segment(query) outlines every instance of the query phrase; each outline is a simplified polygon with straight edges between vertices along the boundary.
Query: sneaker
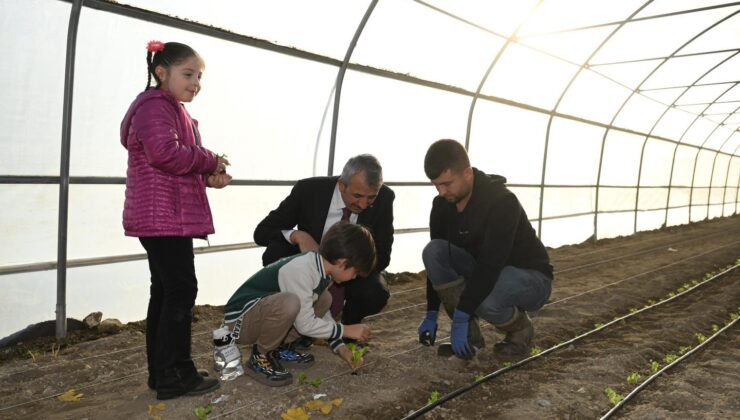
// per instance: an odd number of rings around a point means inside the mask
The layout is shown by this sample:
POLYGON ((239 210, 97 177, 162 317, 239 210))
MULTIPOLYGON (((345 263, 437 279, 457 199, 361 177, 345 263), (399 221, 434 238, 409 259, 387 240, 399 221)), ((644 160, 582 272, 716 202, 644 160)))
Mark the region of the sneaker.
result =
POLYGON ((274 350, 264 354, 259 352, 255 343, 253 347, 252 354, 247 363, 247 373, 257 381, 265 385, 273 387, 283 386, 291 384, 293 379, 292 374, 286 371, 280 363, 278 350, 274 350))
POLYGON ((307 350, 313 345, 314 339, 311 337, 301 335, 295 340, 288 344, 294 349, 297 350, 307 350))
POLYGON ((280 362, 287 366, 297 368, 307 368, 313 365, 315 360, 313 355, 296 351, 290 344, 283 344, 277 350, 280 362))

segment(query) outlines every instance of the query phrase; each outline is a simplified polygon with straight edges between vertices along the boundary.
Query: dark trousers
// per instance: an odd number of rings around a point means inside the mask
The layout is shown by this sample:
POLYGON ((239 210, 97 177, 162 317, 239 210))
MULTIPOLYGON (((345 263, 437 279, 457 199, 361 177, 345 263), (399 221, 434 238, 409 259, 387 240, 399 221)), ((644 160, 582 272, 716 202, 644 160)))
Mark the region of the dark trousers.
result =
POLYGON ((168 376, 170 371, 177 370, 180 377, 191 377, 197 374, 191 356, 191 325, 195 300, 197 293, 197 281, 194 267, 193 238, 177 237, 154 237, 152 238, 139 238, 147 253, 151 277, 150 297, 147 314, 147 329, 146 333, 147 355, 149 372, 157 377, 168 376))
MULTIPOLYGON (((344 288, 345 304, 342 313, 342 323, 348 325, 360 323, 364 317, 378 313, 386 306, 389 298, 389 292, 383 276, 379 273, 373 273, 366 278, 358 277, 350 281, 336 286, 344 288)), ((299 248, 283 240, 276 240, 269 243, 263 255, 263 265, 267 265, 281 258, 299 253, 299 248)))

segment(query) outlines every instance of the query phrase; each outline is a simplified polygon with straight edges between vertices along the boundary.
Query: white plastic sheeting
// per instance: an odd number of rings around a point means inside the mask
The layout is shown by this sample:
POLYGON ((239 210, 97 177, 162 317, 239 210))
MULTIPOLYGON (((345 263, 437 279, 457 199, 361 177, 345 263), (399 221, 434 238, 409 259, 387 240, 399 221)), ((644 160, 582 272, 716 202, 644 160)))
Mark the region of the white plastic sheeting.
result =
MULTIPOLYGON (((467 142, 473 164, 486 172, 505 175, 548 247, 614 236, 736 213, 740 175, 740 85, 740 5, 715 1, 530 0, 513 2, 476 0, 280 1, 133 0, 116 2, 89 0, 83 2, 76 47, 70 174, 89 183, 71 182, 69 201, 67 256, 72 261, 143 253, 137 240, 123 237, 120 223, 126 155, 118 140, 118 124, 129 103, 146 84, 145 43, 152 39, 182 41, 194 47, 206 60, 202 94, 187 108, 198 119, 206 146, 230 157, 232 175, 245 183, 209 193, 218 232, 209 238, 211 246, 251 242, 254 225, 287 194, 290 186, 271 183, 339 172, 347 158, 360 153, 374 153, 384 166, 385 178, 396 191, 395 228, 425 228, 434 191, 423 175, 422 158, 429 144, 442 137, 467 142), (337 120, 333 122, 337 74, 363 17, 374 3, 342 81, 337 120), (332 124, 337 124, 334 155, 330 156, 332 124)), ((0 103, 0 195, 2 201, 0 269, 6 293, 0 299, 0 336, 54 315, 56 273, 38 265, 56 260, 63 85, 66 41, 71 2, 56 0, 0 0, 0 46, 8 63, 0 84, 4 99, 0 103)), ((142 260, 68 269, 67 315, 78 317, 95 310, 126 320, 144 318, 148 283, 146 265, 142 260)), ((198 255, 196 266, 201 284, 198 303, 222 304, 235 286, 259 267, 259 248, 198 255)), ((427 233, 397 234, 390 271, 421 270, 419 254, 427 233)))

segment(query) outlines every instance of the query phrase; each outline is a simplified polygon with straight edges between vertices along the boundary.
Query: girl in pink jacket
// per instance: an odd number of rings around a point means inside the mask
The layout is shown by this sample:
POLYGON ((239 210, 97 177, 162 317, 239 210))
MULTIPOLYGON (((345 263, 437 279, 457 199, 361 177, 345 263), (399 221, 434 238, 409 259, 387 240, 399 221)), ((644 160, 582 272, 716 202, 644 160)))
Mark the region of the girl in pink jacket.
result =
POLYGON ((202 58, 190 47, 182 43, 151 41, 147 47, 148 78, 147 87, 132 103, 121 124, 121 142, 128 151, 128 164, 123 221, 126 236, 138 237, 147 253, 151 277, 150 297, 148 309, 146 338, 150 388, 156 390, 158 399, 168 399, 183 395, 203 394, 219 387, 218 380, 202 376, 196 369, 191 357, 191 329, 192 313, 197 293, 197 280, 194 267, 193 238, 203 238, 215 232, 205 187, 223 188, 231 182, 231 176, 224 171, 228 161, 202 146, 196 120, 191 118, 182 103, 192 101, 200 90, 200 79, 205 66, 202 58), (157 86, 150 87, 153 77, 157 86))

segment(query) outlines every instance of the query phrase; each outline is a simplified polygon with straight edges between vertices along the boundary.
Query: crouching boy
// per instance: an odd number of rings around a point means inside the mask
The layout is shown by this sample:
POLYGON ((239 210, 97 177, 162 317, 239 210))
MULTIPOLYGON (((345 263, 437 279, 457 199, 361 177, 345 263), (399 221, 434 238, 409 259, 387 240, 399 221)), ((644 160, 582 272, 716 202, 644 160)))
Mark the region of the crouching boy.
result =
POLYGON ((366 227, 356 224, 338 223, 329 229, 322 239, 318 253, 313 251, 283 258, 261 269, 240 286, 226 304, 224 325, 214 332, 214 355, 216 368, 224 379, 232 379, 242 374, 241 357, 237 343, 252 344, 252 353, 246 364, 246 372, 258 381, 269 386, 282 386, 292 383, 293 377, 283 366, 306 368, 313 364, 314 358, 311 354, 298 352, 293 343, 300 335, 327 339, 329 346, 353 369, 360 367, 353 364, 351 351, 344 345, 343 337, 363 342, 368 340, 371 331, 366 324, 344 325, 334 321, 330 313, 331 295, 326 289, 332 282, 339 283, 366 276, 373 270, 376 259, 373 237, 366 227))

